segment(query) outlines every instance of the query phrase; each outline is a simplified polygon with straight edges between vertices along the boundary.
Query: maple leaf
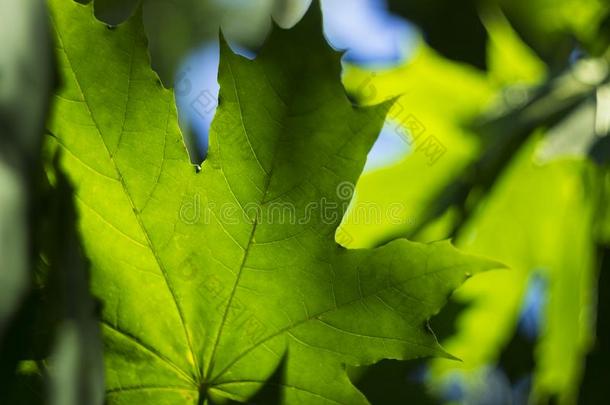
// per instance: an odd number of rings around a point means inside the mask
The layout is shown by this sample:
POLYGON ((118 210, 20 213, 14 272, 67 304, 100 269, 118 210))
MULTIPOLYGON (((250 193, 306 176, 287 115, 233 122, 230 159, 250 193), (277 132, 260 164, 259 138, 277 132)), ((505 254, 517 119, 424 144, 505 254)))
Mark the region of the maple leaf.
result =
POLYGON ((64 84, 55 101, 55 113, 49 125, 50 140, 64 150, 62 164, 75 185, 83 242, 92 266, 92 290, 102 301, 108 403, 191 403, 231 399, 245 401, 257 392, 284 359, 285 367, 280 384, 284 403, 366 403, 365 397, 351 385, 343 366, 370 364, 384 358, 404 359, 434 355, 447 356, 427 327, 427 320, 441 309, 447 297, 469 275, 498 265, 460 253, 448 243, 420 244, 401 239, 375 249, 347 250, 335 241, 335 233, 390 103, 360 109, 349 102, 340 81, 340 56, 323 41, 320 12, 316 8, 293 30, 276 29, 254 62, 233 54, 225 42, 221 45, 220 104, 211 130, 209 156, 197 172, 190 163, 177 122, 173 92, 162 87, 150 67, 139 14, 111 31, 93 18, 90 7, 59 0, 50 0, 64 84))

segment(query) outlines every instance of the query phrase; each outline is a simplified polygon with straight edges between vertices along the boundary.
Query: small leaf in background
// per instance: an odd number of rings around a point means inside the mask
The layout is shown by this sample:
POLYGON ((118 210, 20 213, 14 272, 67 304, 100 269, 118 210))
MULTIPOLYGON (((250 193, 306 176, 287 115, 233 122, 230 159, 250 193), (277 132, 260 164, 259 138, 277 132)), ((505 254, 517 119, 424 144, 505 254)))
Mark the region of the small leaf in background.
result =
POLYGON ((603 0, 494 0, 500 7, 520 36, 553 70, 562 69, 565 65, 566 60, 575 45, 575 40, 585 49, 595 56, 604 50, 608 43, 604 38, 603 21, 608 15, 609 8, 607 2, 603 0))
POLYGON ((445 57, 457 61, 466 62, 482 70, 486 70, 486 53, 487 33, 479 17, 477 1, 471 0, 456 1, 450 0, 415 0, 409 1, 389 0, 390 9, 417 24, 422 30, 427 43, 445 57))
MULTIPOLYGON (((129 18, 135 11, 138 6, 141 2, 140 0, 95 0, 94 5, 94 15, 101 20, 113 26, 120 24, 129 18)), ((89 2, 88 1, 82 0, 78 2, 85 4, 89 2)))

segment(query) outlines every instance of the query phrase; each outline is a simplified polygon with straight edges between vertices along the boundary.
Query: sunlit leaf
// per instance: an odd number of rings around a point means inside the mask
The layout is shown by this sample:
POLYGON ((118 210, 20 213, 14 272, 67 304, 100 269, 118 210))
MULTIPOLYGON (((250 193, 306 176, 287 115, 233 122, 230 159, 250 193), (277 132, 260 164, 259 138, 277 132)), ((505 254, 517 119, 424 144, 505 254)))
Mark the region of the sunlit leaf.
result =
POLYGON ((163 88, 149 66, 145 39, 138 15, 111 31, 92 18, 90 8, 59 0, 50 0, 64 85, 56 96, 55 113, 50 124, 51 139, 63 152, 62 164, 75 185, 84 247, 92 263, 92 291, 103 300, 103 319, 108 403, 192 404, 230 399, 244 401, 257 392, 285 358, 282 392, 283 403, 366 403, 365 397, 350 384, 344 365, 370 364, 384 358, 404 359, 432 355, 448 356, 425 326, 427 319, 439 310, 449 294, 470 274, 497 266, 494 262, 462 255, 445 242, 427 245, 401 239, 372 250, 348 250, 335 242, 335 232, 390 103, 364 108, 351 106, 340 83, 340 57, 323 40, 319 11, 314 11, 292 31, 275 30, 255 62, 234 55, 223 41, 219 74, 220 106, 211 131, 209 156, 197 172, 190 164, 177 123, 173 93, 163 88), (91 59, 91 48, 95 50, 104 65, 91 59))

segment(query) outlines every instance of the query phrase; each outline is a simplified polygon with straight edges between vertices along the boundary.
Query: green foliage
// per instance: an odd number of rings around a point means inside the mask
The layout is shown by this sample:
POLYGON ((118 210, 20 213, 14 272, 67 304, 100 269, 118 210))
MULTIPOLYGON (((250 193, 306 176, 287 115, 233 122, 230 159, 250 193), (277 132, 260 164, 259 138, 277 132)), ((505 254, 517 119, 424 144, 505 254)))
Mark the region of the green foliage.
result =
POLYGON ((600 0, 516 0, 388 2, 424 32, 411 58, 400 65, 381 69, 347 64, 324 40, 318 5, 294 29, 271 28, 271 18, 290 28, 309 2, 269 0, 230 2, 182 0, 49 0, 51 31, 43 1, 0 2, 0 32, 4 46, 0 56, 0 285, 0 402, 14 404, 75 404, 356 403, 496 402, 505 390, 511 403, 590 403, 608 396, 605 376, 608 302, 604 272, 597 286, 598 269, 608 269, 609 213, 610 89, 607 4, 600 0), (216 39, 221 27, 218 110, 211 129, 209 155, 201 165, 192 165, 179 126, 171 83, 179 62, 203 40, 216 39), (401 161, 360 174, 383 125, 409 149, 401 161), (234 55, 227 43, 257 47, 270 36, 254 61, 234 55), (423 383, 404 380, 409 371, 424 366, 423 383), (510 268, 479 275, 461 286, 469 276, 498 266, 496 259, 510 268), (507 377, 503 392, 490 379, 493 373, 507 377), (531 387, 519 395, 516 382, 531 377, 531 387))
POLYGON ((209 156, 198 171, 190 165, 178 126, 172 92, 161 87, 148 63, 146 44, 139 14, 111 31, 91 17, 89 7, 50 0, 64 85, 55 98, 55 112, 49 124, 52 142, 63 152, 62 165, 74 184, 84 246, 92 266, 92 291, 103 301, 102 322, 106 351, 107 400, 111 403, 191 403, 231 399, 244 401, 257 392, 285 358, 285 368, 281 382, 282 403, 366 403, 366 399, 350 384, 343 364, 364 365, 386 358, 405 359, 430 355, 448 356, 425 326, 428 319, 440 310, 448 295, 470 274, 498 266, 493 262, 460 254, 446 242, 427 245, 397 240, 377 249, 347 250, 333 240, 350 195, 344 195, 358 178, 390 103, 364 108, 353 108, 341 88, 340 55, 329 48, 321 34, 320 16, 313 12, 291 31, 275 30, 255 62, 234 55, 224 41, 221 47, 220 106, 212 128, 209 156), (106 64, 92 63, 89 52, 92 48, 106 64), (297 57, 302 51, 309 56, 304 60, 297 57))

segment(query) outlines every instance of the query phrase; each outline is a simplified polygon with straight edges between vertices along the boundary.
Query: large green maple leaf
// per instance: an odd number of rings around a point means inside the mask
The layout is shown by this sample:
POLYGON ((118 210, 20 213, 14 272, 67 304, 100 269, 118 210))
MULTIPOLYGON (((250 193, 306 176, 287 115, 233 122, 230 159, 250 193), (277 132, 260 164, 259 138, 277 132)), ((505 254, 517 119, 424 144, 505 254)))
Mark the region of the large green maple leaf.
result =
POLYGON ((108 402, 115 403, 181 404, 230 399, 245 401, 259 389, 284 360, 280 387, 284 403, 365 403, 367 399, 350 384, 343 366, 369 364, 384 358, 406 359, 421 356, 446 355, 426 326, 428 319, 440 309, 449 294, 470 274, 495 266, 492 262, 463 255, 446 242, 428 245, 397 240, 376 249, 348 250, 335 242, 335 232, 348 202, 344 191, 355 182, 381 126, 388 104, 365 108, 351 106, 340 83, 340 55, 328 47, 323 38, 318 10, 290 31, 276 29, 256 60, 250 61, 233 54, 225 43, 221 46, 220 105, 211 131, 209 156, 198 172, 189 162, 177 122, 173 93, 163 88, 150 68, 139 15, 111 31, 93 18, 91 8, 63 0, 50 0, 64 85, 56 97, 50 140, 64 151, 62 163, 75 185, 84 245, 92 264, 92 289, 104 301, 103 318, 108 402))

